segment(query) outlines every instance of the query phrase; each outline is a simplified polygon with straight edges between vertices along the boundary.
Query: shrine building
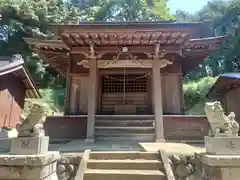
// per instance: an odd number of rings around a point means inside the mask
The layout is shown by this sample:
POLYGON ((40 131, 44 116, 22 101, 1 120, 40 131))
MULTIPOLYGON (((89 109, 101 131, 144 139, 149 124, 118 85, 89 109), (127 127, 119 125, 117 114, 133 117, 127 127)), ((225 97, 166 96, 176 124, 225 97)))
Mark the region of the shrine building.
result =
MULTIPOLYGON (((191 71, 204 61, 207 56, 214 54, 226 37, 227 36, 215 37, 212 29, 208 23, 177 23, 173 21, 159 21, 155 22, 82 22, 78 25, 50 25, 49 28, 56 36, 51 40, 47 40, 27 38, 25 40, 45 61, 61 75, 66 78, 66 92, 64 121, 55 119, 55 128, 59 127, 60 131, 73 123, 71 128, 72 134, 79 129, 86 140, 91 141, 103 137, 123 136, 133 140, 135 135, 142 135, 141 141, 164 141, 168 132, 165 128, 165 119, 170 118, 179 118, 179 122, 185 118, 184 111, 183 76, 191 71), (67 120, 70 117, 75 118, 75 121, 67 120), (151 121, 150 125, 143 125, 151 121), (107 120, 113 120, 108 124, 107 120), (61 125, 62 121, 66 126, 61 125)), ((203 134, 209 130, 199 127, 203 134)), ((185 129, 189 124, 185 123, 185 129)))

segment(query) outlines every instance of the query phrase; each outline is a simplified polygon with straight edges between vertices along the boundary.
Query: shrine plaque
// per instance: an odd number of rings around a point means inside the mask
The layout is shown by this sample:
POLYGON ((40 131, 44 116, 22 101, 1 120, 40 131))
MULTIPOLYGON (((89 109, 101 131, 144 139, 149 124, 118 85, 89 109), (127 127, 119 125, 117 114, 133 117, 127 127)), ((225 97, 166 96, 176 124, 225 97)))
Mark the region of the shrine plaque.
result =
POLYGON ((48 136, 45 136, 41 137, 23 137, 13 138, 11 141, 10 153, 16 155, 33 155, 44 154, 48 152, 49 141, 49 137, 48 136))

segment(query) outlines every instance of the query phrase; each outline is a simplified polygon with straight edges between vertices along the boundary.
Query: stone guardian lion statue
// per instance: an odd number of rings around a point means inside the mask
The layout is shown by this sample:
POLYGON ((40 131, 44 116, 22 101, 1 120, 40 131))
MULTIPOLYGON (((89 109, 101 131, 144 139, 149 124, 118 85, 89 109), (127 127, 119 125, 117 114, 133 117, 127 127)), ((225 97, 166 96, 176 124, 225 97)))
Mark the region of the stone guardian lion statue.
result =
POLYGON ((17 127, 18 135, 18 137, 40 137, 45 136, 45 131, 44 133, 43 125, 46 119, 46 114, 44 110, 44 107, 40 106, 41 105, 34 104, 30 111, 30 113, 26 119, 17 127))
POLYGON ((235 114, 236 113, 232 112, 227 116, 225 115, 222 107, 220 102, 218 101, 214 101, 216 102, 207 102, 205 105, 205 112, 211 128, 210 136, 226 135, 231 135, 238 136, 239 126, 239 125, 235 119, 235 114))

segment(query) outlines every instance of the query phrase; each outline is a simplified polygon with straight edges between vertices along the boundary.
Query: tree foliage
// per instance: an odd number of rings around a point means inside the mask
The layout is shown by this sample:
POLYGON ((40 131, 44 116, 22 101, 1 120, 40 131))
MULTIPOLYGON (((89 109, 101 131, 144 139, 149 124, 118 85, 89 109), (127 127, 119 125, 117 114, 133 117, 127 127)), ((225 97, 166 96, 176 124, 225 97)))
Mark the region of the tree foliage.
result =
POLYGON ((212 21, 214 33, 217 35, 229 34, 229 39, 223 47, 213 56, 207 58, 205 62, 198 67, 198 71, 192 72, 187 75, 185 79, 198 79, 209 75, 216 76, 221 73, 239 71, 240 67, 239 56, 239 45, 240 41, 239 28, 240 2, 239 0, 226 1, 220 0, 211 1, 198 12, 194 14, 191 14, 178 10, 175 16, 171 16, 169 10, 166 5, 167 0, 67 0, 0 0, 0 10, 1 14, 0 21, 1 28, 0 35, 0 55, 10 55, 18 53, 24 57, 28 68, 35 80, 41 82, 42 86, 48 85, 54 82, 57 77, 46 70, 44 62, 28 48, 27 44, 24 42, 23 37, 30 37, 49 38, 53 35, 47 29, 47 24, 75 24, 81 21, 147 21, 176 19, 181 22, 212 21), (7 26, 8 36, 3 35, 7 26))
POLYGON ((239 19, 240 11, 240 1, 238 0, 227 1, 219 0, 214 0, 216 1, 211 1, 198 12, 194 14, 189 14, 183 11, 178 11, 175 16, 177 20, 181 22, 188 21, 194 22, 199 21, 211 21, 213 25, 213 30, 217 36, 224 35, 228 35, 229 37, 225 44, 221 47, 219 51, 212 56, 207 58, 205 62, 199 66, 197 71, 189 73, 186 77, 186 79, 196 79, 207 76, 216 76, 222 73, 227 72, 240 72, 240 54, 239 50, 240 46, 240 37, 239 30, 240 17, 239 19))
POLYGON ((26 62, 28 68, 35 80, 41 82, 41 84, 48 84, 53 77, 45 69, 44 62, 35 54, 29 49, 27 44, 24 42, 23 37, 34 37, 47 38, 52 35, 47 31, 47 24, 56 24, 79 23, 80 12, 74 7, 70 6, 66 3, 60 0, 0 0, 1 24, 8 27, 7 41, 0 41, 0 55, 9 56, 16 54, 21 54, 26 62))
POLYGON ((142 20, 140 21, 147 20, 164 20, 173 18, 170 14, 170 12, 166 5, 166 0, 87 0, 71 0, 71 1, 73 5, 82 9, 85 15, 86 16, 84 16, 86 20, 98 21, 137 21, 142 20))
POLYGON ((56 79, 55 74, 54 75, 46 70, 45 65, 41 58, 30 50, 27 44, 24 42, 23 37, 28 37, 49 38, 53 35, 47 30, 47 24, 78 24, 80 20, 101 21, 133 21, 144 20, 167 19, 171 18, 169 11, 165 5, 165 0, 85 0, 73 0, 69 1, 63 0, 0 0, 0 13, 1 15, 0 20, 1 30, 0 35, 1 39, 0 44, 0 55, 5 55, 21 54, 26 62, 28 68, 34 79, 39 82, 43 86, 47 86, 54 83, 56 79), (8 33, 7 36, 2 32, 7 28, 8 33))

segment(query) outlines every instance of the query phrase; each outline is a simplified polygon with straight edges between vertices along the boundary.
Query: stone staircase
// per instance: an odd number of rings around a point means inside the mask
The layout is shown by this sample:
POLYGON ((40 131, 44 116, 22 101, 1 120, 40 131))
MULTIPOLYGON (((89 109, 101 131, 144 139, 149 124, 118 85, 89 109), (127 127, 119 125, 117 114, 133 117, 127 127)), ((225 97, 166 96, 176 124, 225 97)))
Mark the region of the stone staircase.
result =
POLYGON ((155 139, 155 130, 153 121, 154 117, 152 116, 126 116, 118 116, 114 115, 116 116, 102 116, 96 117, 95 128, 96 141, 97 140, 118 141, 126 141, 145 142, 153 142, 155 139))
POLYGON ((91 152, 89 159, 87 163, 87 167, 84 173, 84 180, 142 180, 167 180, 164 172, 164 167, 163 163, 159 160, 158 153, 146 152, 91 152))

